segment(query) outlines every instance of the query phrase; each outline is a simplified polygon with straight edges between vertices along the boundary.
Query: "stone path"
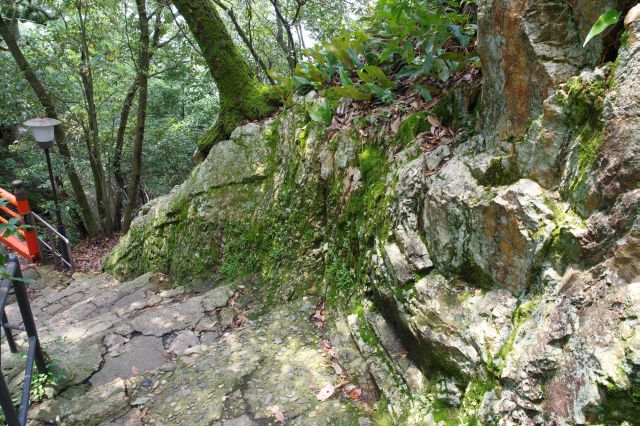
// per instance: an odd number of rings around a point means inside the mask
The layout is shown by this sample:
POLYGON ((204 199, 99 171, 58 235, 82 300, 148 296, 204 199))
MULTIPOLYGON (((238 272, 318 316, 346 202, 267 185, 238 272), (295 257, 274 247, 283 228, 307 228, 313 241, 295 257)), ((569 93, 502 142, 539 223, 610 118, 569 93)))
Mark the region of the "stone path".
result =
MULTIPOLYGON (((361 408, 339 391, 323 402, 316 398, 321 389, 341 382, 320 344, 319 332, 309 319, 315 313, 316 301, 306 298, 281 306, 263 315, 258 314, 262 306, 251 283, 224 285, 199 294, 171 287, 169 279, 161 275, 149 273, 129 282, 120 283, 108 275, 75 274, 72 279, 48 269, 41 269, 39 284, 32 293, 32 305, 43 347, 55 364, 65 375, 61 383, 42 389, 49 399, 33 404, 29 412, 30 424, 163 424, 264 425, 284 422, 291 425, 370 424, 361 408)), ((2 355, 2 371, 15 392, 21 385, 24 357, 10 353, 3 338, 2 355)), ((6 310, 10 319, 19 316, 16 305, 9 305, 6 310)))

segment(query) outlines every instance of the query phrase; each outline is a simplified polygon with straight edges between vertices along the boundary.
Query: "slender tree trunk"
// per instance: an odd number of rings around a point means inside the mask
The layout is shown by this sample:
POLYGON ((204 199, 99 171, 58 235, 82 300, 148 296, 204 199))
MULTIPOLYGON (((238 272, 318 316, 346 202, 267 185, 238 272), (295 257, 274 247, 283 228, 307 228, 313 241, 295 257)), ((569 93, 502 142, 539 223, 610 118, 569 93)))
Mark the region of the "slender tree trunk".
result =
POLYGON ((142 165, 142 153, 145 129, 148 91, 148 76, 150 64, 150 58, 149 17, 147 14, 145 0, 136 0, 136 4, 139 18, 139 24, 140 34, 138 58, 138 106, 136 127, 135 131, 132 169, 129 181, 128 190, 128 200, 124 209, 122 228, 125 232, 129 229, 132 219, 133 212, 136 206, 141 175, 142 165))
MULTIPOLYGON (((98 226, 86 196, 79 177, 73 165, 71 155, 65 140, 65 133, 62 125, 55 126, 55 135, 56 145, 63 161, 64 166, 73 189, 76 201, 81 210, 84 223, 88 234, 91 236, 97 235, 99 231, 98 226)), ((0 33, 18 66, 40 102, 48 117, 57 119, 58 115, 54 106, 52 99, 40 81, 24 56, 8 26, 5 24, 4 19, 0 18, 0 33)))
POLYGON ((129 87, 122 104, 119 124, 117 132, 112 166, 115 182, 118 190, 114 198, 114 230, 121 230, 121 219, 123 212, 123 192, 126 186, 126 182, 125 175, 122 169, 122 157, 126 133, 126 129, 132 105, 138 90, 139 77, 137 74, 134 80, 129 87))
POLYGON ((92 70, 90 59, 90 53, 81 1, 77 3, 77 7, 80 26, 80 50, 82 65, 80 72, 84 95, 89 127, 87 145, 90 166, 91 166, 94 181, 98 212, 102 219, 105 233, 110 236, 113 232, 113 229, 108 180, 105 175, 105 171, 102 163, 98 121, 92 70))
MULTIPOLYGON (((124 200, 124 192, 127 186, 126 176, 122 169, 122 158, 127 126, 132 105, 139 87, 140 77, 140 70, 138 67, 134 80, 129 87, 122 104, 113 157, 112 166, 114 177, 118 190, 114 197, 114 230, 121 230, 124 211, 123 198, 124 200)), ((171 41, 170 39, 160 44, 160 38, 162 34, 162 14, 160 8, 156 12, 156 19, 149 52, 149 67, 153 56, 156 50, 171 41)))
POLYGON ((304 36, 301 23, 299 21, 296 25, 296 29, 299 41, 299 44, 302 49, 306 49, 306 46, 304 40, 304 36))
POLYGON ((220 112, 216 124, 204 135, 197 142, 199 154, 196 159, 201 158, 207 154, 213 144, 228 137, 235 128, 246 119, 257 119, 267 115, 275 110, 277 102, 269 102, 259 89, 258 83, 251 74, 248 66, 235 47, 231 38, 213 3, 209 0, 173 0, 174 5, 185 19, 198 44, 218 89, 220 101, 220 112))
MULTIPOLYGON (((289 68, 292 73, 295 69, 297 64, 297 56, 295 44, 292 32, 291 30, 292 24, 287 21, 281 11, 279 0, 270 0, 274 8, 276 15, 276 19, 278 23, 278 27, 277 40, 279 45, 285 54, 286 55, 289 68), (287 37, 286 43, 285 41, 282 32, 284 27, 287 37)), ((300 10, 301 5, 300 5, 295 17, 294 22, 300 10)))

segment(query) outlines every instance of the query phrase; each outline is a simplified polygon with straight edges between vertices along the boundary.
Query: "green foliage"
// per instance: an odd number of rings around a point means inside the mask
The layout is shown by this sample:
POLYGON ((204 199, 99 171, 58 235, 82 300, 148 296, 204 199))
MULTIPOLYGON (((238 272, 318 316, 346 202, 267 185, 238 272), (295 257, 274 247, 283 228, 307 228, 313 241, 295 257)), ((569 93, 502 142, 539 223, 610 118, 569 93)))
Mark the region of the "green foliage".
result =
POLYGON ((308 107, 307 111, 311 119, 316 122, 323 122, 330 125, 333 115, 332 111, 329 106, 329 103, 326 99, 323 103, 316 107, 308 107))
MULTIPOLYGON (((192 156, 197 136, 208 128, 218 112, 218 100, 208 71, 201 57, 179 30, 169 10, 164 8, 162 18, 160 46, 154 50, 150 73, 148 116, 146 122, 146 139, 144 147, 142 186, 150 197, 164 195, 175 185, 182 182, 193 166, 192 156)), ((40 16, 38 20, 24 20, 19 23, 19 44, 23 53, 52 97, 66 130, 66 141, 72 154, 72 162, 85 186, 85 191, 93 199, 92 177, 87 150, 87 114, 80 73, 83 68, 79 51, 80 33, 76 2, 56 1, 45 2, 49 17, 40 16)), ((110 1, 82 2, 89 47, 99 130, 99 149, 107 176, 111 181, 115 142, 123 100, 135 76, 138 33, 134 3, 110 1)), ((53 212, 46 167, 42 150, 36 147, 30 135, 21 131, 19 126, 26 119, 43 115, 43 110, 8 51, 0 48, 0 85, 3 95, 0 105, 0 159, 0 186, 7 188, 16 177, 24 181, 33 210, 46 217, 53 212)), ((60 154, 54 149, 52 156, 53 166, 60 188, 65 222, 69 225, 77 222, 71 189, 60 154)), ((122 167, 125 179, 130 172, 133 139, 136 121, 137 99, 133 99, 125 136, 122 167)), ((26 2, 16 2, 16 7, 23 7, 26 2)), ((73 227, 68 226, 67 231, 73 233, 73 227)), ((110 186, 115 191, 116 183, 110 186)))
MULTIPOLYGON (((592 80, 588 81, 581 77, 575 77, 568 81, 556 94, 557 99, 561 105, 565 106, 571 117, 574 127, 579 128, 584 126, 588 126, 593 129, 602 127, 602 122, 601 118, 605 95, 609 91, 611 83, 605 74, 605 76, 596 76, 592 80)), ((607 74, 611 73, 611 69, 604 69, 607 74)))
POLYGON ((616 24, 619 20, 621 16, 621 12, 617 10, 612 9, 602 14, 596 22, 591 29, 584 42, 583 47, 584 47, 595 37, 603 32, 611 26, 616 24))
POLYGON ((558 103, 563 106, 570 118, 571 125, 574 129, 575 136, 579 144, 579 155, 577 165, 577 173, 569 188, 570 191, 579 193, 582 188, 589 169, 596 161, 604 139, 604 123, 602 117, 605 96, 612 89, 613 81, 611 77, 613 70, 613 66, 606 66, 603 75, 595 75, 591 80, 586 80, 582 77, 574 77, 562 86, 555 96, 558 103))
POLYGON ((46 391, 47 387, 54 386, 62 381, 66 377, 67 373, 59 364, 59 360, 52 360, 47 365, 48 370, 43 373, 39 372, 32 375, 31 389, 30 394, 30 403, 38 403, 46 399, 46 391))
POLYGON ((486 393, 493 390, 500 391, 500 386, 498 380, 480 377, 474 377, 468 384, 462 403, 462 409, 460 421, 462 425, 477 426, 481 425, 477 417, 477 411, 480 407, 486 393))
POLYGON ((472 63, 479 63, 471 42, 476 33, 476 26, 469 12, 476 2, 411 0, 379 0, 371 16, 361 19, 362 29, 342 32, 330 42, 326 42, 304 51, 310 62, 299 63, 292 78, 278 78, 281 93, 285 95, 291 92, 305 93, 310 90, 329 87, 342 97, 362 101, 374 99, 390 103, 400 91, 410 86, 428 99, 438 83, 447 81, 451 75, 472 63))
POLYGON ((403 120, 399 128, 395 138, 396 140, 396 144, 400 146, 405 146, 416 138, 415 136, 430 129, 431 125, 428 119, 429 114, 421 111, 410 115, 403 120))
MULTIPOLYGON (((20 224, 20 218, 12 218, 8 220, 8 223, 0 223, 0 236, 6 237, 15 236, 20 237, 19 229, 25 229, 26 227, 20 224)), ((6 255, 0 250, 0 280, 7 278, 10 278, 5 268, 5 265, 8 259, 6 255)), ((0 207, 5 207, 8 203, 5 198, 0 198, 0 207)))
MULTIPOLYGON (((325 277, 329 282, 333 294, 348 298, 356 289, 356 283, 353 272, 348 268, 346 264, 334 259, 334 261, 327 266, 325 273, 325 277)), ((334 250, 334 258, 336 258, 335 253, 335 247, 334 250)))

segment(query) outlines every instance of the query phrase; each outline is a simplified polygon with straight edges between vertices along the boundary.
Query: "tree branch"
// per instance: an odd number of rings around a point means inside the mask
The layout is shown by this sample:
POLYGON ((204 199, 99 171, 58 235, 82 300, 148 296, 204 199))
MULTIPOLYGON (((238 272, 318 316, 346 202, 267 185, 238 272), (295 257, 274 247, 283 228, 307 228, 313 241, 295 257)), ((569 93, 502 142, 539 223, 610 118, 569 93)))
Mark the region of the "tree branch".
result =
POLYGON ((228 7, 218 0, 213 0, 213 2, 225 11, 229 17, 234 26, 236 31, 243 41, 249 50, 254 59, 259 65, 265 74, 271 85, 276 84, 269 74, 268 69, 263 61, 259 56, 255 50, 251 42, 237 20, 234 13, 232 9, 228 7))

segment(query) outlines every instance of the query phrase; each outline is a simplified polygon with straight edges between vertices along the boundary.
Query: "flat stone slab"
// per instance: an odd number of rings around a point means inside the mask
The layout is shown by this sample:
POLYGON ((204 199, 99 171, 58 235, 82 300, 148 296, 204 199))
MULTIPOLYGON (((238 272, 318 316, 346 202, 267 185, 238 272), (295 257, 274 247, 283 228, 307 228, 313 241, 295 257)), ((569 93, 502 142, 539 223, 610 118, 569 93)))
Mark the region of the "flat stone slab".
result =
POLYGON ((121 379, 117 379, 109 383, 93 389, 87 393, 71 400, 63 402, 59 408, 60 412, 60 417, 65 419, 64 424, 89 425, 98 425, 108 420, 123 414, 128 410, 129 406, 126 390, 125 382, 121 379))
MULTIPOLYGON (((282 415, 287 424, 324 425, 339 420, 340 424, 358 424, 349 398, 331 398, 322 402, 315 396, 324 386, 340 384, 340 378, 327 363, 327 357, 319 345, 321 337, 309 318, 315 311, 316 301, 301 299, 279 307, 253 320, 249 320, 251 308, 261 301, 245 287, 225 285, 196 296, 183 289, 164 289, 158 274, 147 274, 135 280, 120 285, 107 275, 77 275, 78 281, 50 286, 33 300, 44 316, 36 322, 45 351, 66 371, 64 380, 57 387, 58 396, 30 408, 31 424, 90 425, 174 424, 196 425, 245 426, 273 424, 282 415), (240 293, 234 298, 236 287, 240 293), (231 296, 235 302, 229 306, 231 296)), ((2 370, 17 382, 23 359, 9 354, 5 361, 3 352, 2 370)), ((11 306, 8 313, 15 314, 15 307, 11 306)))
POLYGON ((98 386, 112 381, 117 378, 127 378, 143 374, 162 365, 169 360, 163 346, 161 339, 153 336, 137 336, 132 339, 114 352, 110 352, 105 358, 104 364, 100 370, 91 377, 90 382, 93 386, 98 386))
POLYGON ((130 323, 134 330, 146 335, 151 335, 159 337, 176 330, 181 330, 187 328, 194 328, 204 315, 200 297, 195 297, 185 302, 169 306, 162 306, 148 309, 135 318, 130 323))

